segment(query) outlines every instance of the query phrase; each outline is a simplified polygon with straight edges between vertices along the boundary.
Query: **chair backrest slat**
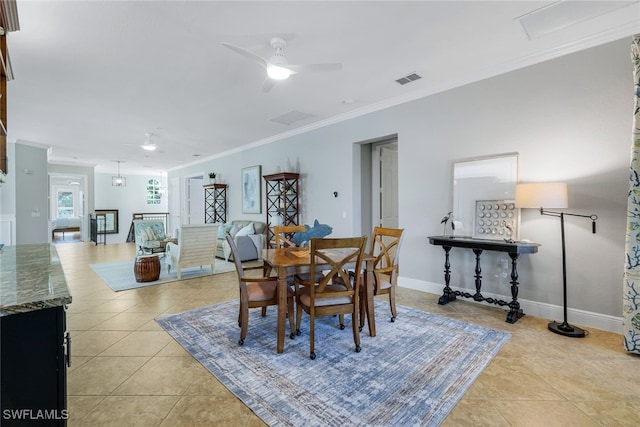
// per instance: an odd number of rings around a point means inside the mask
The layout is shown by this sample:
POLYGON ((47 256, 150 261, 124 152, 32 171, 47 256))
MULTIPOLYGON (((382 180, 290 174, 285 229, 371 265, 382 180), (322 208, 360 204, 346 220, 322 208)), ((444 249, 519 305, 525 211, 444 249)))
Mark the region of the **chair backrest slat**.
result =
POLYGON ((323 277, 317 280, 318 286, 312 286, 310 290, 311 295, 317 298, 328 297, 351 296, 358 292, 361 278, 357 277, 352 282, 349 278, 348 271, 350 269, 360 270, 362 264, 362 260, 367 238, 365 237, 354 237, 352 238, 312 238, 310 248, 311 263, 310 271, 318 271, 317 266, 323 266, 323 277), (337 290, 330 286, 330 282, 334 277, 339 277, 345 289, 337 290))
POLYGON ((298 232, 302 232, 306 231, 306 227, 303 225, 290 225, 288 226, 274 226, 275 246, 277 248, 296 247, 296 244, 290 240, 294 233, 298 232))
POLYGON ((403 229, 396 229, 380 227, 375 227, 373 233, 371 241, 370 253, 376 257, 374 264, 374 268, 383 268, 395 266, 398 266, 399 262, 399 256, 403 235, 403 229))

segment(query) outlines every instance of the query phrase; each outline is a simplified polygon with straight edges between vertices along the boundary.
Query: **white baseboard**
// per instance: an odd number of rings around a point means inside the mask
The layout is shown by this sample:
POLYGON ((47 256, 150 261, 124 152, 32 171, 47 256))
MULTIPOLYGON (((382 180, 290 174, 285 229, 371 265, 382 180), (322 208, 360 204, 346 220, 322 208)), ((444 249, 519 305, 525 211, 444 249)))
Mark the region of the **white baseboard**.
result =
MULTIPOLYGON (((622 317, 618 317, 576 309, 568 308, 568 322, 577 326, 584 326, 622 334, 622 317)), ((519 298, 518 301, 525 314, 552 320, 562 321, 564 316, 564 311, 562 306, 553 305, 519 298)), ((429 282, 403 277, 399 277, 398 282, 398 286, 404 287, 409 289, 441 295, 445 284, 429 282)), ((483 292, 483 296, 507 301, 511 301, 511 295, 507 296, 487 293, 483 292)), ((491 304, 484 302, 477 302, 470 298, 463 298, 466 301, 497 307, 495 304, 491 304)), ((472 293, 476 290, 472 290, 464 288, 450 287, 454 290, 472 293)))

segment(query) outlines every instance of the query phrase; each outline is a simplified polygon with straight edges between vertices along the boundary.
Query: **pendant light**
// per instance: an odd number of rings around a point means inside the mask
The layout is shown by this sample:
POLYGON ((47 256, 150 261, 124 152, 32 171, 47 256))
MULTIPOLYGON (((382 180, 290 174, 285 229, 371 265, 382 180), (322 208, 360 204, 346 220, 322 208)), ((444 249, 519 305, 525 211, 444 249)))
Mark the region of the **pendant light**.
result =
POLYGON ((120 175, 120 162, 119 160, 117 161, 118 165, 118 172, 117 176, 112 176, 112 186, 123 187, 127 186, 126 185, 126 178, 120 175))

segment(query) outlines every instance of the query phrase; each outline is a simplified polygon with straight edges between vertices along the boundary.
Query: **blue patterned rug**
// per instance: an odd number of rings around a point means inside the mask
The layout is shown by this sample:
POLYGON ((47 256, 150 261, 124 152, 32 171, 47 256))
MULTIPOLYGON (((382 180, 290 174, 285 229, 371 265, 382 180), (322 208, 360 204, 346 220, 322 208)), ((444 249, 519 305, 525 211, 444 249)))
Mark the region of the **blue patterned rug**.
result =
MULTIPOLYGON (((161 265, 160 277, 157 281, 147 282, 136 282, 135 278, 134 269, 135 259, 124 261, 94 264, 90 264, 90 266, 110 288, 116 292, 131 289, 171 282, 178 280, 176 270, 172 269, 171 273, 168 273, 164 257, 160 259, 161 265)), ((204 276, 211 274, 211 269, 208 265, 202 268, 198 267, 183 269, 181 274, 182 276, 181 280, 204 276)), ((236 271, 233 263, 218 259, 216 259, 214 268, 215 274, 232 271, 236 271)))
POLYGON ((366 327, 361 335, 361 353, 355 353, 349 315, 345 316, 346 328, 339 331, 336 317, 321 317, 316 322, 316 360, 309 359, 308 315, 303 316, 302 335, 292 340, 286 337, 284 354, 276 354, 276 309, 270 306, 266 317, 262 317, 259 310, 250 310, 249 332, 243 346, 238 345, 240 330, 237 324, 238 301, 230 301, 178 314, 159 317, 155 320, 206 368, 268 425, 303 426, 435 426, 440 424, 509 338, 510 334, 400 306, 395 324, 387 321, 388 302, 376 301, 376 312, 382 314, 378 317, 376 337, 369 337, 366 327))

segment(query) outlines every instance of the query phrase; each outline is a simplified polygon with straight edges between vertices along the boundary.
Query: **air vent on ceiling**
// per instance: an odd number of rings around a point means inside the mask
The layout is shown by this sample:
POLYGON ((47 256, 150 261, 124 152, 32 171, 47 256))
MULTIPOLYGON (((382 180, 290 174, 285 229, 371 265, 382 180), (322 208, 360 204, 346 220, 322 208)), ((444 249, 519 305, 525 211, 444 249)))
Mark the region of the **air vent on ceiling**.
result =
POLYGON ((283 124, 289 126, 296 122, 304 120, 315 116, 310 114, 294 110, 293 110, 289 112, 277 117, 271 119, 271 121, 283 124))
POLYGON ((401 85, 405 85, 406 84, 422 78, 421 76, 415 73, 412 73, 404 77, 400 78, 396 80, 395 81, 401 85))

